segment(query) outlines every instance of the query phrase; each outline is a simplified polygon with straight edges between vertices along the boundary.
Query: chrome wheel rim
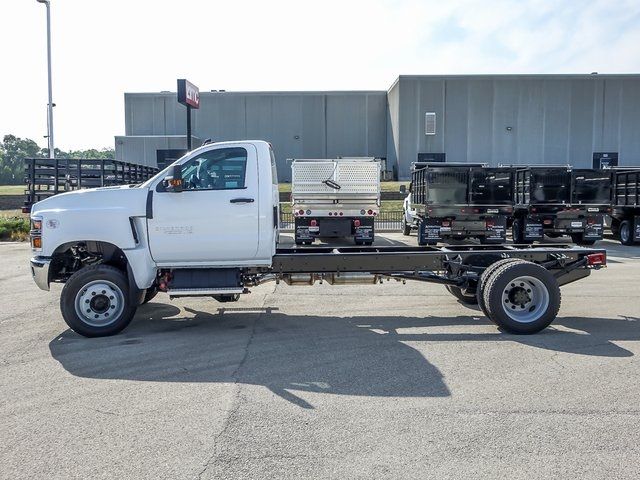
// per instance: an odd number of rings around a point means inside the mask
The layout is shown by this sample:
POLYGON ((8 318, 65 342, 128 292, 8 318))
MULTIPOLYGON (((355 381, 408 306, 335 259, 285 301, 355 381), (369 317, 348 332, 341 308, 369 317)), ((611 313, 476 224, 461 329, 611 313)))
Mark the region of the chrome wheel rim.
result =
POLYGON ((75 307, 76 313, 81 320, 91 326, 98 327, 102 327, 107 326, 115 322, 123 312, 125 303, 122 290, 112 282, 104 280, 97 280, 84 285, 78 292, 75 299, 75 307))
POLYGON ((542 281, 536 277, 528 276, 521 276, 507 283, 502 293, 502 307, 507 316, 513 320, 520 323, 530 323, 539 319, 548 308, 550 302, 550 298, 548 290, 542 281))

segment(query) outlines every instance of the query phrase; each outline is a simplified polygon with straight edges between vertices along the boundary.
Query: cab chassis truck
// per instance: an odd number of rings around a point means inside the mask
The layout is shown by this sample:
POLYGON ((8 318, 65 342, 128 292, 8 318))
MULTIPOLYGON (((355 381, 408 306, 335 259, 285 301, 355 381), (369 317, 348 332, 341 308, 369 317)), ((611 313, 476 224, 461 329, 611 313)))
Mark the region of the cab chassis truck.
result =
POLYGON ((619 167, 613 170, 613 206, 611 216, 611 228, 612 232, 620 241, 623 245, 631 245, 635 243, 640 243, 640 167, 631 168, 619 167))
POLYGON ((611 210, 611 174, 610 170, 590 169, 574 169, 570 166, 558 167, 538 166, 513 167, 515 171, 514 194, 514 211, 511 223, 512 236, 514 243, 523 244, 542 241, 545 235, 555 238, 568 234, 574 243, 590 246, 603 237, 604 218, 611 210))
POLYGON ((278 248, 278 186, 270 144, 260 141, 211 143, 192 151, 148 181, 138 185, 76 191, 55 196, 34 204, 31 216, 32 275, 37 285, 47 291, 53 283, 64 283, 59 299, 62 316, 70 328, 87 338, 117 334, 130 323, 138 307, 162 290, 172 298, 197 296, 212 297, 220 302, 236 301, 254 286, 273 281, 291 285, 311 285, 318 281, 335 285, 414 281, 440 283, 464 303, 478 303, 485 315, 505 331, 523 334, 537 333, 554 321, 560 306, 560 286, 587 277, 592 271, 606 265, 605 250, 563 246, 507 246, 395 247, 358 246, 339 248, 278 248), (215 177, 215 182, 197 180, 215 177))
POLYGON ((485 164, 449 163, 417 163, 412 164, 411 201, 416 211, 419 245, 434 245, 443 240, 453 239, 478 238, 482 244, 498 244, 506 242, 507 219, 511 217, 513 211, 512 190, 512 171, 508 168, 490 168, 485 164))

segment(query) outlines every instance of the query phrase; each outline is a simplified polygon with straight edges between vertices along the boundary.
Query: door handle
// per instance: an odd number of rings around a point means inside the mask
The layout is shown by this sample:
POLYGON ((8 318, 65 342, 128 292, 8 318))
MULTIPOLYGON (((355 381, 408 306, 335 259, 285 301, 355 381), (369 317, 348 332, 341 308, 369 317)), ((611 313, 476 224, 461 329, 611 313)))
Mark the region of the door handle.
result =
POLYGON ((253 203, 255 199, 251 198, 235 198, 230 200, 230 203, 253 203))

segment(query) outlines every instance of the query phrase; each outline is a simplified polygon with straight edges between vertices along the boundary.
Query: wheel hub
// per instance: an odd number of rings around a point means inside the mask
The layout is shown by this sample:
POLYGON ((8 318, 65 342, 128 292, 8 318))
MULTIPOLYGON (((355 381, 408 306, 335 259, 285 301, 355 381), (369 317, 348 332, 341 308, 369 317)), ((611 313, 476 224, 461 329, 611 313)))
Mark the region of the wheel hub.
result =
POLYGON ((528 323, 537 320, 547 309, 549 302, 549 293, 544 283, 535 277, 525 276, 514 279, 505 286, 502 297, 503 301, 502 305, 505 312, 511 319, 523 323, 528 323))
POLYGON ((92 326, 106 326, 116 321, 124 309, 124 296, 120 288, 110 281, 105 281, 99 280, 88 283, 79 290, 76 296, 75 303, 76 312, 83 321, 92 326))

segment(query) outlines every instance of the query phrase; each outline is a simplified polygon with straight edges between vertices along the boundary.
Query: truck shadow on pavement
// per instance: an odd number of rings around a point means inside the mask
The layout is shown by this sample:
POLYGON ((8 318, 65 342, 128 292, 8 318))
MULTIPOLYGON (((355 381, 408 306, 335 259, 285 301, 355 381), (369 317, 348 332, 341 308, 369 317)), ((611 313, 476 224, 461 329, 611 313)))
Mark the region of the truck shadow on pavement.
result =
POLYGON ((295 395, 293 391, 320 392, 341 395, 389 397, 445 397, 451 394, 440 371, 419 351, 403 342, 500 341, 518 342, 532 347, 578 354, 614 357, 633 356, 631 352, 615 344, 612 340, 640 340, 640 318, 605 319, 559 318, 555 323, 561 327, 530 336, 516 336, 498 332, 486 333, 488 322, 484 317, 462 316, 449 318, 435 317, 334 317, 289 315, 278 312, 277 308, 219 308, 215 314, 158 303, 151 303, 140 308, 138 315, 123 334, 108 338, 86 339, 67 329, 48 344, 52 355, 71 375, 85 378, 164 382, 217 382, 262 385, 284 399, 303 408, 314 408, 307 401, 295 395), (437 327, 468 326, 471 333, 442 332, 437 327), (483 332, 472 333, 479 326, 483 332))

